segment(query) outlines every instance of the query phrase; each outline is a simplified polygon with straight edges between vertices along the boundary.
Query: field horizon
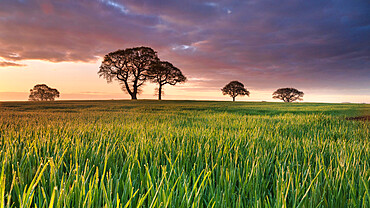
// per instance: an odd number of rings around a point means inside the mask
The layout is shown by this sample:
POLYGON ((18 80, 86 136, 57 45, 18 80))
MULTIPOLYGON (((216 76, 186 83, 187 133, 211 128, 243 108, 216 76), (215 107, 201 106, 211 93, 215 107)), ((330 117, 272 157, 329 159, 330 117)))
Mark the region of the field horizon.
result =
MULTIPOLYGON (((19 107, 24 106, 29 106, 36 107, 37 105, 46 106, 50 106, 46 109, 54 109, 53 106, 57 109, 63 104, 68 105, 63 107, 67 109, 69 104, 71 107, 74 103, 85 104, 87 106, 80 105, 81 108, 89 108, 93 107, 93 103, 97 108, 101 103, 120 104, 128 104, 132 105, 139 104, 137 105, 147 104, 151 105, 184 104, 188 103, 209 104, 213 104, 218 107, 218 108, 222 107, 226 111, 229 104, 230 108, 251 104, 254 108, 261 104, 261 107, 272 105, 272 106, 285 107, 293 106, 310 107, 311 105, 311 113, 318 113, 320 109, 318 107, 322 108, 322 113, 326 113, 331 112, 330 109, 332 108, 325 109, 325 107, 330 107, 337 106, 341 108, 335 110, 339 113, 348 116, 368 116, 370 113, 370 104, 364 103, 352 103, 348 102, 340 103, 312 102, 297 102, 287 103, 279 101, 274 102, 264 101, 237 101, 233 102, 231 101, 209 100, 168 100, 146 99, 130 100, 132 99, 108 99, 104 100, 66 100, 44 101, 0 101, 0 106, 5 108, 12 107, 12 103, 20 104, 19 107), (312 109, 319 109, 315 111, 312 109), (217 103, 221 105, 217 106, 217 103)), ((285 113, 289 111, 289 108, 284 108, 288 111, 279 112, 281 113, 285 113)), ((295 108, 292 108, 293 112, 297 112, 295 108)), ((280 111, 271 110, 277 113, 280 111)))
MULTIPOLYGON (((104 101, 130 101, 134 102, 141 101, 150 101, 165 102, 170 101, 168 102, 174 101, 185 102, 189 101, 190 102, 221 102, 232 103, 232 100, 214 99, 165 99, 159 100, 155 98, 145 98, 134 100, 133 100, 129 98, 123 98, 119 99, 113 98, 115 99, 59 99, 50 102, 72 102, 76 101, 77 102, 83 101, 81 102, 87 101, 85 102, 104 101)), ((299 103, 304 104, 311 104, 309 103, 316 104, 353 104, 366 105, 370 105, 370 103, 364 102, 346 102, 314 101, 306 101, 302 100, 304 101, 292 102, 290 103, 297 104, 299 103)), ((280 103, 284 104, 284 102, 280 100, 273 101, 255 100, 237 100, 234 102, 240 102, 249 103, 247 102, 256 103, 280 103)), ((5 102, 3 103, 18 102, 38 102, 42 103, 45 102, 49 102, 51 101, 40 101, 18 100, 0 100, 0 103, 5 102)))

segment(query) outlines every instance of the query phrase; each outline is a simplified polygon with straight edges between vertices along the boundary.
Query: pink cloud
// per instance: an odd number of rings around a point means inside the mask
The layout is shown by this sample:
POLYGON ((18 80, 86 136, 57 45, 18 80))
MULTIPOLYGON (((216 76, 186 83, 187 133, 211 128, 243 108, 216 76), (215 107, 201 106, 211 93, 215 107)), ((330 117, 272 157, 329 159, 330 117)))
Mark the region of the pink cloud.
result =
POLYGON ((309 1, 296 1, 288 0, 278 3, 272 0, 252 1, 218 1, 213 3, 208 1, 184 1, 162 0, 157 1, 139 0, 54 1, 40 0, 16 1, 6 0, 0 2, 0 57, 14 62, 33 59, 55 62, 69 61, 74 62, 93 62, 107 53, 119 49, 144 45, 155 48, 160 58, 171 62, 182 69, 188 77, 200 77, 212 80, 198 83, 200 86, 217 88, 229 80, 239 79, 249 86, 263 89, 295 84, 299 87, 331 87, 337 89, 345 87, 358 88, 368 87, 370 62, 370 37, 368 4, 364 1, 333 2, 309 1))

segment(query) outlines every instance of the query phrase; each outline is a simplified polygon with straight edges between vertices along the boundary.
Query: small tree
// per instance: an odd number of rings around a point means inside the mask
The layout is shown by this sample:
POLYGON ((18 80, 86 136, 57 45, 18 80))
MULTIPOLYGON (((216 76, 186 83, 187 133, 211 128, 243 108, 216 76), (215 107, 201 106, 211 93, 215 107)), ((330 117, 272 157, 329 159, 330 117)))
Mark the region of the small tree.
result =
POLYGON ((273 93, 273 98, 275 99, 279 99, 284 101, 285 102, 293 102, 297 100, 303 100, 302 98, 304 95, 304 93, 294 88, 281 88, 277 90, 273 93))
POLYGON ((239 96, 237 95, 243 96, 247 95, 248 97, 250 94, 250 93, 245 87, 244 89, 244 84, 238 81, 232 81, 226 85, 225 86, 225 87, 221 89, 223 95, 231 95, 229 96, 233 98, 233 101, 235 101, 235 97, 239 96))
POLYGON ((59 97, 60 95, 59 91, 56 89, 51 88, 49 87, 45 84, 36 84, 33 89, 30 89, 30 93, 29 98, 30 101, 54 101, 56 97, 59 97))
POLYGON ((106 79, 108 83, 114 80, 118 80, 124 85, 123 90, 130 94, 132 100, 136 100, 139 89, 144 83, 148 78, 148 72, 154 64, 156 64, 159 60, 155 51, 148 47, 138 47, 134 48, 130 48, 123 50, 118 50, 105 55, 104 59, 101 65, 98 73, 100 77, 102 76, 106 79))
POLYGON ((182 74, 181 70, 174 66, 170 63, 165 61, 161 61, 153 66, 151 70, 148 71, 149 78, 150 78, 152 82, 156 83, 159 85, 158 90, 158 100, 161 100, 162 95, 163 85, 167 84, 171 85, 175 85, 178 83, 183 83, 186 81, 186 77, 182 74))

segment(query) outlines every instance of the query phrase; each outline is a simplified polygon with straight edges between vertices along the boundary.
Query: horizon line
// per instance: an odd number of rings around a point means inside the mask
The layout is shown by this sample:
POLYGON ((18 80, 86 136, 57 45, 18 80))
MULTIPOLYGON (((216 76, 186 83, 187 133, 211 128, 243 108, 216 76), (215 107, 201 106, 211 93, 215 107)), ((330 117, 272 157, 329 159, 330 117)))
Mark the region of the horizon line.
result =
MULTIPOLYGON (((19 100, 0 100, 0 103, 11 102, 31 102, 36 103, 41 102, 46 103, 51 102, 49 103, 58 102, 79 101, 134 101, 132 102, 141 101, 156 101, 160 102, 165 101, 189 101, 210 102, 228 102, 235 103, 231 100, 226 100, 198 99, 192 99, 194 100, 188 99, 164 99, 160 100, 156 99, 148 99, 146 98, 134 100, 127 98, 123 98, 121 99, 60 99, 52 101, 39 101, 19 100)), ((317 102, 313 101, 300 101, 298 102, 288 102, 291 103, 303 103, 310 104, 308 103, 321 104, 363 104, 367 105, 370 104, 370 103, 364 102, 329 102, 321 101, 317 102)), ((259 103, 257 102, 266 103, 285 103, 287 102, 275 101, 254 100, 247 100, 249 101, 242 100, 238 100, 234 102, 252 102, 259 103)))

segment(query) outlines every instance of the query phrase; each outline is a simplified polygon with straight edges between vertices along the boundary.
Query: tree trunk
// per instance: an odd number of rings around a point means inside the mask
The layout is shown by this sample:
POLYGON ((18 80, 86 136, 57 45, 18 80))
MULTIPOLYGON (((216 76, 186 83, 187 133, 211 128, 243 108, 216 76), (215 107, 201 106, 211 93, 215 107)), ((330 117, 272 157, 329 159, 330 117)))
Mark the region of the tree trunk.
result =
POLYGON ((137 90, 134 89, 133 93, 132 91, 131 91, 127 82, 128 81, 124 81, 125 86, 126 90, 131 97, 132 100, 137 100, 137 90))
POLYGON ((235 102, 235 97, 233 97, 233 102, 235 102))
POLYGON ((137 79, 136 79, 133 84, 133 91, 131 97, 132 100, 137 100, 138 87, 137 84, 137 79))
POLYGON ((137 93, 133 93, 131 96, 131 100, 137 100, 137 93))
POLYGON ((162 85, 159 85, 158 94, 158 100, 161 100, 162 90, 162 85))

